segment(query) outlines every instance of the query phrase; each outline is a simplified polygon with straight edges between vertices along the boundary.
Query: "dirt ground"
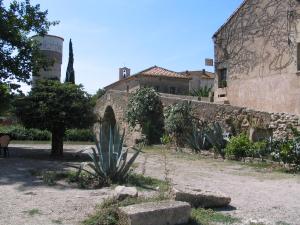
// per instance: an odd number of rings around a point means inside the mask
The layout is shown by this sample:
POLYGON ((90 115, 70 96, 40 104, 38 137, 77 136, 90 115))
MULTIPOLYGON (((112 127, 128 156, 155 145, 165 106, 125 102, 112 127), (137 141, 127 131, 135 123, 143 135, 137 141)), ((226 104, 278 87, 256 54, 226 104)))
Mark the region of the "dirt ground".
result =
MULTIPOLYGON (((237 163, 218 161, 211 159, 197 159, 193 156, 170 154, 165 155, 160 152, 147 152, 139 156, 136 170, 147 175, 162 179, 166 176, 171 179, 173 185, 184 186, 213 191, 220 191, 232 197, 231 207, 220 210, 223 212, 242 219, 241 224, 247 224, 251 221, 262 222, 266 224, 283 225, 287 224, 300 225, 300 175, 295 175, 257 170, 237 163)), ((65 145, 65 156, 63 160, 54 160, 49 157, 50 145, 11 145, 11 158, 0 158, 0 225, 50 225, 57 224, 74 225, 78 224, 89 214, 93 212, 95 205, 100 203, 104 199, 112 195, 112 191, 108 188, 96 190, 83 190, 66 185, 46 186, 42 180, 32 175, 32 171, 48 169, 55 169, 64 170, 70 168, 70 165, 78 164, 77 152, 89 146, 71 145, 65 145)), ((79 159, 84 161, 84 155, 79 159)))

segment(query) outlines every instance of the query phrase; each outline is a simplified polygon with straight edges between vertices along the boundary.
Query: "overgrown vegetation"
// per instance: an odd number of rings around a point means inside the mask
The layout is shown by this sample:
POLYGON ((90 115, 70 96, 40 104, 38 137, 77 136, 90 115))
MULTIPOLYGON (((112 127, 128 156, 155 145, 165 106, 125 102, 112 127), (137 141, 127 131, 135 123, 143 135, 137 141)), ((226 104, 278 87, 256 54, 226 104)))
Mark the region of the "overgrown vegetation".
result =
POLYGON ((134 93, 130 96, 128 105, 127 110, 125 116, 127 121, 132 128, 136 128, 136 125, 140 125, 142 133, 145 137, 145 144, 152 144, 159 143, 163 133, 163 128, 164 124, 163 117, 163 106, 160 100, 159 95, 153 88, 140 88, 134 93))

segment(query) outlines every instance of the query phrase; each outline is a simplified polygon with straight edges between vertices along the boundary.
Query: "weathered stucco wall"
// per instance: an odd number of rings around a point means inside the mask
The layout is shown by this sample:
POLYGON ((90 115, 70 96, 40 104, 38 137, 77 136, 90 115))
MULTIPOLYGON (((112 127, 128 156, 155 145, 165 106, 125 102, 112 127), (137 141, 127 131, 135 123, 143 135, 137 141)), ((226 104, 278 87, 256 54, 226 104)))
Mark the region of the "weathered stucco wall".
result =
POLYGON ((184 95, 189 93, 189 79, 178 79, 174 78, 156 77, 152 77, 148 76, 150 77, 141 77, 140 79, 140 83, 142 87, 148 87, 150 86, 154 88, 159 92, 166 93, 170 93, 170 89, 173 88, 175 88, 175 93, 177 94, 184 95))
POLYGON ((199 76, 195 75, 193 77, 192 75, 192 80, 190 81, 189 88, 190 91, 197 90, 201 88, 205 88, 205 87, 209 88, 213 88, 214 86, 214 79, 208 79, 200 78, 199 76))
POLYGON ((215 45, 215 52, 216 70, 219 74, 221 69, 227 69, 227 88, 222 89, 218 88, 219 78, 217 75, 215 81, 215 102, 228 100, 231 105, 246 107, 258 110, 272 112, 285 112, 300 115, 300 77, 297 70, 297 44, 300 39, 299 31, 300 5, 299 1, 291 0, 283 0, 279 1, 269 0, 252 0, 245 3, 230 20, 214 37, 215 45), (226 98, 220 98, 217 96, 226 94, 226 98))
MULTIPOLYGON (((202 102, 195 100, 190 96, 186 96, 186 100, 183 96, 161 94, 161 99, 164 106, 165 107, 169 105, 184 101, 191 101, 195 115, 198 119, 209 123, 217 121, 221 123, 225 129, 229 129, 229 122, 233 121, 240 126, 243 130, 258 129, 272 131, 274 137, 281 138, 291 134, 290 126, 299 128, 299 117, 297 116, 284 113, 271 113, 252 110, 245 108, 213 103, 202 102)), ((124 119, 124 114, 126 110, 129 94, 125 92, 115 91, 110 90, 99 99, 96 106, 95 111, 99 118, 103 118, 105 110, 110 105, 113 109, 115 114, 116 120, 120 127, 126 129, 126 141, 128 145, 134 144, 135 140, 140 138, 141 136, 138 128, 134 130, 130 129, 129 128, 124 119)))

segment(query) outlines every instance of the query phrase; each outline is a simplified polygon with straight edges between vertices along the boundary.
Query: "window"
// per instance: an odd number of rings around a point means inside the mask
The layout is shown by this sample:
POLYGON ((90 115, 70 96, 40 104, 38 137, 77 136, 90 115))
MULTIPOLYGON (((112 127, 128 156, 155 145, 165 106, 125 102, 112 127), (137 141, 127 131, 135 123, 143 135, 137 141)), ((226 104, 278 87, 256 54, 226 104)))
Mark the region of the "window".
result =
POLYGON ((176 88, 174 87, 170 87, 169 93, 171 94, 175 94, 176 92, 176 88))
POLYGON ((154 88, 158 93, 159 89, 159 86, 155 86, 154 88))
POLYGON ((218 86, 219 88, 223 88, 227 87, 227 70, 225 67, 224 69, 220 69, 218 72, 218 86))

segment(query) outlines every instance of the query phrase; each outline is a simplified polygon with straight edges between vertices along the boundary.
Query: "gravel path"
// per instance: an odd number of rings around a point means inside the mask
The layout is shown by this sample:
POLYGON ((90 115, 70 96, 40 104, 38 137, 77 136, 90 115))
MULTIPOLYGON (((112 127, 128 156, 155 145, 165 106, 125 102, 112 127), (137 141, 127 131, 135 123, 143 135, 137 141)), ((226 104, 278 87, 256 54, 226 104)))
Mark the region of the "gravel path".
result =
MULTIPOLYGON (((245 221, 253 220, 261 221, 267 224, 281 225, 279 221, 294 225, 300 225, 300 175, 295 176, 281 173, 256 171, 250 168, 237 163, 226 162, 209 159, 193 160, 194 156, 183 157, 173 154, 168 154, 166 158, 162 154, 149 152, 139 156, 137 170, 151 176, 163 179, 167 173, 173 184, 181 186, 186 185, 199 189, 215 191, 220 191, 231 196, 232 200, 231 208, 224 211, 245 221)), ((112 194, 111 189, 91 190, 82 190, 63 185, 49 186, 44 185, 42 181, 31 175, 30 171, 45 169, 67 169, 69 165, 78 163, 75 152, 89 146, 69 145, 65 146, 66 157, 62 162, 49 159, 49 145, 12 145, 11 157, 6 159, 0 158, 0 225, 50 225, 57 224, 74 225, 78 224, 89 214, 93 212, 95 205, 112 194)))
POLYGON ((163 158, 161 154, 148 153, 139 159, 141 163, 140 170, 145 170, 145 175, 153 176, 162 179, 165 177, 165 163, 167 165, 169 176, 175 186, 189 186, 193 189, 200 189, 212 191, 222 192, 228 195, 232 198, 231 207, 224 211, 235 217, 241 218, 244 224, 248 224, 253 221, 259 223, 275 225, 300 225, 300 175, 295 175, 265 171, 256 169, 237 163, 218 161, 211 159, 201 159, 196 160, 192 155, 187 157, 186 156, 179 158, 177 154, 167 154, 167 160, 162 160, 163 158), (143 157, 146 157, 146 165, 143 157))

